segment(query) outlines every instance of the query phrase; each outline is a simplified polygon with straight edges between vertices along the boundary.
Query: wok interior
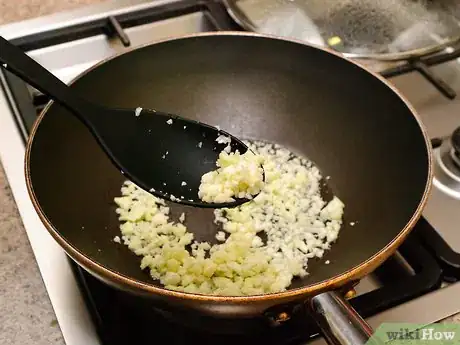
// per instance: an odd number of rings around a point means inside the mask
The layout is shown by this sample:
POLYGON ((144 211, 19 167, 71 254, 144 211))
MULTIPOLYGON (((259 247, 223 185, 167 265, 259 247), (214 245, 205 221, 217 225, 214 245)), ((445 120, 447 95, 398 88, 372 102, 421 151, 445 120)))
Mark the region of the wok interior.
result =
MULTIPOLYGON (((284 145, 316 162, 325 176, 330 175, 329 187, 345 204, 345 219, 338 240, 321 260, 310 260, 308 277, 294 282, 293 287, 309 285, 328 279, 353 268, 377 253, 396 237, 412 217, 422 198, 428 178, 428 153, 420 127, 405 104, 383 83, 353 64, 318 49, 286 41, 257 37, 233 35, 211 35, 170 41, 141 48, 106 62, 80 78, 72 86, 85 98, 113 107, 145 107, 178 113, 190 118, 216 125, 242 138, 259 139, 284 145)), ((125 246, 113 243, 113 237, 120 234, 113 198, 119 195, 124 177, 109 161, 84 126, 54 103, 43 117, 33 139, 30 158, 31 185, 42 211, 62 238, 93 261, 125 276, 150 284, 158 284, 139 268, 140 259, 125 246)), ((212 223, 212 210, 186 208, 189 227, 199 240, 212 238, 216 231, 212 223)))

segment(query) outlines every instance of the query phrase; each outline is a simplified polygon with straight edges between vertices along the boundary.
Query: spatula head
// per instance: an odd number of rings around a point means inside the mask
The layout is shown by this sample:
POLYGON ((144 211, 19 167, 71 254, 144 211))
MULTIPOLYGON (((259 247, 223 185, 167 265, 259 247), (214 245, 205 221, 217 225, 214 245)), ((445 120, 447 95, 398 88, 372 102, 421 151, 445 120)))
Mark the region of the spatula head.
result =
POLYGON ((219 128, 170 114, 147 109, 138 108, 136 109, 103 109, 97 115, 91 116, 91 125, 98 140, 112 160, 126 177, 140 187, 154 195, 175 202, 198 207, 207 207, 211 208, 232 207, 245 203, 249 199, 237 199, 233 202, 219 203, 207 203, 200 200, 198 196, 198 191, 202 175, 216 168, 216 162, 220 153, 227 145, 215 141, 221 134, 231 138, 231 151, 247 152, 248 148, 242 141, 219 128))

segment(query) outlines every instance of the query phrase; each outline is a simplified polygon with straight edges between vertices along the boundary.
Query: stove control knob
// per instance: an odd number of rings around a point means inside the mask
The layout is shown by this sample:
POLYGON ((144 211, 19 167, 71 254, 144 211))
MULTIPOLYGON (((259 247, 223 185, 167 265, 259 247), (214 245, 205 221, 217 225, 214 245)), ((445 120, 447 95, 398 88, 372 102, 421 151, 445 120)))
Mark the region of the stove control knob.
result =
POLYGON ((451 138, 451 142, 454 149, 457 155, 460 156, 460 127, 458 127, 453 133, 451 138))

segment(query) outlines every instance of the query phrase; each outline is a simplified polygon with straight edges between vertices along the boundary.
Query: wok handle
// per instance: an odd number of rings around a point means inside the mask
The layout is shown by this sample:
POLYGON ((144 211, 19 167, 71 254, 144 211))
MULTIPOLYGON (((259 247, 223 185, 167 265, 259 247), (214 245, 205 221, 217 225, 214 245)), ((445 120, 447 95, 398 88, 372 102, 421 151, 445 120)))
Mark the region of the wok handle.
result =
POLYGON ((373 333, 372 329, 340 294, 336 292, 326 292, 313 297, 309 302, 309 309, 311 314, 321 329, 329 345, 365 345, 373 333))

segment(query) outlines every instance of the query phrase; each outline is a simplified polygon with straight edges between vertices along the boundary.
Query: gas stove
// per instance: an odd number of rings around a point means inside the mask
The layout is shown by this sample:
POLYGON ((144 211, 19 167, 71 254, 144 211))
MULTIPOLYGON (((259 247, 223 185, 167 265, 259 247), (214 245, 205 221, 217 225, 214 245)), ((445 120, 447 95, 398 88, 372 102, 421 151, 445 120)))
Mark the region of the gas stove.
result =
MULTIPOLYGON (((363 280, 350 295, 353 306, 375 327, 384 322, 407 322, 423 324, 433 323, 460 312, 460 282, 460 170, 457 164, 460 159, 454 149, 460 139, 452 134, 460 125, 460 46, 452 46, 434 55, 403 62, 386 62, 364 61, 367 65, 383 75, 402 92, 417 110, 432 140, 436 175, 433 188, 423 216, 408 239, 395 254, 374 273, 363 280)), ((0 157, 8 179, 58 321, 67 345, 94 345, 140 343, 153 338, 180 344, 194 340, 206 343, 244 343, 325 344, 313 323, 298 325, 294 319, 261 335, 221 336, 210 332, 211 325, 204 322, 199 325, 176 325, 173 318, 158 312, 138 299, 104 285, 73 264, 44 228, 35 212, 27 193, 23 170, 25 143, 34 120, 48 99, 7 72, 0 69, 0 157)), ((162 1, 118 0, 73 11, 7 25, 0 27, 0 35, 12 41, 65 82, 69 82, 80 73, 101 60, 134 47, 163 38, 208 31, 231 30, 243 30, 231 19, 221 1, 206 1, 168 0, 162 1)))

